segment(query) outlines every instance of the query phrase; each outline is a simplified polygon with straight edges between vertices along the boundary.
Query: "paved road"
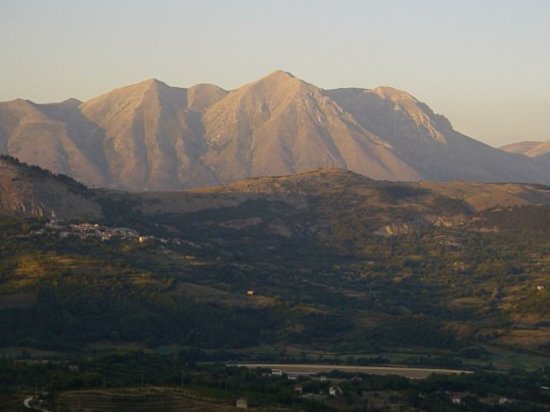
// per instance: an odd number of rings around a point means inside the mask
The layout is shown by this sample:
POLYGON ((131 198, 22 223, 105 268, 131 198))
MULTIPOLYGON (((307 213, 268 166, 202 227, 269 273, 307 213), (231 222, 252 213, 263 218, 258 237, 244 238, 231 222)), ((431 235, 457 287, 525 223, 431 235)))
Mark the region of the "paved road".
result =
POLYGON ((395 367, 387 366, 359 366, 337 365, 313 364, 257 364, 241 363, 234 366, 253 368, 262 368, 277 369, 287 373, 306 374, 328 372, 335 370, 345 372, 358 373, 356 372, 381 375, 388 375, 390 374, 402 376, 409 378, 422 379, 426 378, 432 374, 440 374, 449 375, 467 373, 472 373, 471 371, 452 369, 424 368, 395 367))

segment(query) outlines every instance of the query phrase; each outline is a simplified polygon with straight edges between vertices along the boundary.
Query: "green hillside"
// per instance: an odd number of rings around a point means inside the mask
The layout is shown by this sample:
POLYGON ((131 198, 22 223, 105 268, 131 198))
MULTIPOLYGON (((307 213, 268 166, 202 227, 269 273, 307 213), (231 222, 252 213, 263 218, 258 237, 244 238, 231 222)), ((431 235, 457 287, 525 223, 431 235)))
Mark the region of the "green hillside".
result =
MULTIPOLYGON (((227 187, 203 191, 142 195, 97 192, 94 196, 106 216, 99 226, 9 218, 4 218, 1 246, 1 345, 72 349, 100 342, 118 344, 133 342, 148 348, 171 344, 214 349, 238 349, 271 346, 345 353, 394 352, 431 350, 454 354, 473 346, 488 348, 489 352, 510 349, 547 357, 550 347, 548 283, 550 239, 547 227, 549 206, 533 204, 477 211, 465 200, 419 185, 376 182, 348 172, 329 170, 282 178, 255 179, 227 187), (190 208, 198 198, 206 206, 190 208)), ((488 190, 499 191, 500 185, 487 185, 488 190)))

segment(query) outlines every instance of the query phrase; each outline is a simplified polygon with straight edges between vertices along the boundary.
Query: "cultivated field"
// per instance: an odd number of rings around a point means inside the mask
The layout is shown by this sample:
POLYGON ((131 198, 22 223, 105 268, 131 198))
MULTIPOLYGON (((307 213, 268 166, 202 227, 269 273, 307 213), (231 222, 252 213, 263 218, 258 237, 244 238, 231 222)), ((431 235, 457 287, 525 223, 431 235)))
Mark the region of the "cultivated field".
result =
POLYGON ((222 412, 235 410, 233 402, 201 399, 188 391, 175 388, 155 387, 147 387, 143 388, 124 388, 114 389, 70 391, 61 393, 56 402, 56 412, 70 412, 74 411, 85 412, 100 412, 129 410, 139 412, 161 411, 222 412))

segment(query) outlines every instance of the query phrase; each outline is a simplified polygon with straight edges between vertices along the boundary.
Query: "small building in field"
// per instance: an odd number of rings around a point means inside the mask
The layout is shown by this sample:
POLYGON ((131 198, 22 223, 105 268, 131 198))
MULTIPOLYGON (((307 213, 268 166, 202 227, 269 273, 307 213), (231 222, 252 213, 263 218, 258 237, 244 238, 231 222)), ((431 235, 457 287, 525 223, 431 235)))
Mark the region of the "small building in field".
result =
POLYGON ((237 409, 241 409, 248 410, 248 404, 247 399, 243 398, 238 398, 236 402, 236 407, 237 409))
POLYGON ((462 402, 462 397, 460 395, 456 394, 455 394, 451 396, 451 401, 453 404, 460 405, 462 402))
POLYGON ((249 296, 253 296, 255 295, 255 291, 253 290, 247 290, 246 295, 249 296))
POLYGON ((498 405, 505 405, 510 403, 511 402, 508 398, 504 397, 500 397, 498 401, 498 405))
POLYGON ((343 394, 343 390, 338 386, 330 386, 329 389, 329 396, 335 397, 340 396, 343 394))
POLYGON ((78 365, 70 364, 68 366, 69 371, 74 372, 79 372, 79 370, 80 370, 78 365))

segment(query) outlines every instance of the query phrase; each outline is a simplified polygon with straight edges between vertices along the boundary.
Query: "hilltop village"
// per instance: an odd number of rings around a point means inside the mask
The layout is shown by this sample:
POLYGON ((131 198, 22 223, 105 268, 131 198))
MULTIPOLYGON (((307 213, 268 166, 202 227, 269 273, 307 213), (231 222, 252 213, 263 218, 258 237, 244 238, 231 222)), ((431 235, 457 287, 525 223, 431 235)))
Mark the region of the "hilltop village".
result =
POLYGON ((44 225, 45 226, 30 233, 33 235, 41 235, 54 234, 62 238, 68 238, 73 236, 81 240, 92 239, 97 239, 101 241, 117 240, 128 241, 133 241, 141 243, 151 242, 155 241, 163 244, 167 244, 171 243, 176 245, 180 245, 184 243, 191 244, 191 243, 178 238, 166 238, 140 234, 134 229, 123 227, 112 227, 101 225, 97 223, 68 223, 61 220, 52 219, 44 225))

